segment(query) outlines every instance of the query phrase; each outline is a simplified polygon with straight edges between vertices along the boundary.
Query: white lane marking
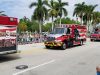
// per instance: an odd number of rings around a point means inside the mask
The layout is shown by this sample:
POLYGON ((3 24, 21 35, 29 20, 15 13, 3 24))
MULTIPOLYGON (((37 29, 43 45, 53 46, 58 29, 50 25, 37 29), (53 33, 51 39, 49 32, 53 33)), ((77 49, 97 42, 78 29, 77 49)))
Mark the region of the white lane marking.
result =
POLYGON ((26 69, 17 73, 12 74, 14 75, 18 75, 28 71, 42 66, 55 62, 55 60, 51 60, 51 61, 43 63, 44 64, 37 65, 37 66, 26 69))

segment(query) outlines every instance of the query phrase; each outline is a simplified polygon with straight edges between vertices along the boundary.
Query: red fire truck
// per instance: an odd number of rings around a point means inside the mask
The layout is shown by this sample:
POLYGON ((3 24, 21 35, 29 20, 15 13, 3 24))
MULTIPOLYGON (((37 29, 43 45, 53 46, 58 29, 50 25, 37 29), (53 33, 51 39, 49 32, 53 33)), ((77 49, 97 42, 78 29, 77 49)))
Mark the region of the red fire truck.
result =
POLYGON ((17 34, 16 36, 17 32, 17 27, 18 23, 17 18, 10 17, 6 16, 0 16, 0 54, 6 54, 17 53, 17 34))
POLYGON ((73 24, 63 24, 65 25, 61 25, 57 27, 56 26, 54 30, 49 36, 48 34, 47 39, 44 44, 45 44, 46 48, 59 47, 60 47, 64 50, 68 47, 70 47, 76 45, 83 45, 83 44, 86 40, 86 33, 87 31, 86 26, 84 26, 73 24))
POLYGON ((98 28, 94 29, 94 30, 90 36, 90 40, 93 41, 100 40, 100 29, 98 28))

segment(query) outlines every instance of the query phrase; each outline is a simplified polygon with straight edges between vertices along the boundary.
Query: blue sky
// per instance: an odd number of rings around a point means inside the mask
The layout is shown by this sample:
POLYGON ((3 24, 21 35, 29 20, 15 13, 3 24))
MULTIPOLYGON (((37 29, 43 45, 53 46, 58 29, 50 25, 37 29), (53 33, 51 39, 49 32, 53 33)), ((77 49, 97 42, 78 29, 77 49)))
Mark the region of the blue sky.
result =
MULTIPOLYGON (((0 11, 6 11, 4 13, 8 15, 9 16, 20 18, 24 17, 25 16, 29 18, 31 18, 32 12, 33 14, 34 9, 30 9, 29 6, 31 2, 38 1, 36 0, 0 0, 0 11)), ((69 4, 70 5, 66 7, 68 11, 68 17, 74 18, 72 16, 74 8, 74 4, 79 3, 84 1, 85 2, 87 3, 85 4, 94 4, 92 5, 97 4, 98 4, 98 8, 97 6, 96 11, 100 11, 100 0, 61 0, 63 1, 67 1, 69 4)))

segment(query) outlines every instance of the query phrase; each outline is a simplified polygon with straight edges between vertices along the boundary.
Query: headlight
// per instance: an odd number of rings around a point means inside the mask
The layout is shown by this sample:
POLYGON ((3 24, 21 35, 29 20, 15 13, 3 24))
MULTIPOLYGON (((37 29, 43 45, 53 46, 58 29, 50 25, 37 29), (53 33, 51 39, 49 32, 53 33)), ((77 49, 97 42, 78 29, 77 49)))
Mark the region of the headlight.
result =
POLYGON ((61 42, 61 40, 55 40, 55 42, 61 42))

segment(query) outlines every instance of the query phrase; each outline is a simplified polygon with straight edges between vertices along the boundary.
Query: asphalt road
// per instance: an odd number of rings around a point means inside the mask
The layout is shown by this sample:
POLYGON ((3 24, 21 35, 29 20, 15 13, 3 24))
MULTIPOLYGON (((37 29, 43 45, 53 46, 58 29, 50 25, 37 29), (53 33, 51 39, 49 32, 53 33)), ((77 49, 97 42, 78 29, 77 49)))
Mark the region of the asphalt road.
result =
POLYGON ((82 46, 78 46, 66 49, 67 50, 53 49, 45 49, 44 45, 41 43, 37 44, 23 45, 18 47, 19 51, 20 49, 21 51, 22 52, 17 55, 14 55, 0 56, 0 75, 96 75, 96 66, 99 65, 100 65, 100 42, 92 42, 88 41, 82 46), (23 70, 15 69, 17 68, 15 67, 20 65, 27 65, 28 67, 29 68, 23 70))

